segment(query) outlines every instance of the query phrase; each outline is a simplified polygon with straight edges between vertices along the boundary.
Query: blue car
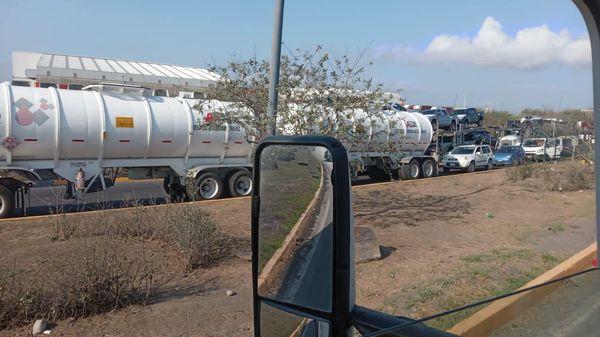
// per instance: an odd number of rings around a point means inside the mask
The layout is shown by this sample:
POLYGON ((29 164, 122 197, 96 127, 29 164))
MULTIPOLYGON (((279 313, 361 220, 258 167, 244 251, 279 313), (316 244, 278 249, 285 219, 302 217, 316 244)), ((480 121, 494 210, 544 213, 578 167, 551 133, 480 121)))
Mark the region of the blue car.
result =
POLYGON ((503 146, 496 150, 494 154, 493 160, 493 164, 498 166, 513 165, 520 165, 524 163, 526 158, 525 152, 521 146, 503 146))

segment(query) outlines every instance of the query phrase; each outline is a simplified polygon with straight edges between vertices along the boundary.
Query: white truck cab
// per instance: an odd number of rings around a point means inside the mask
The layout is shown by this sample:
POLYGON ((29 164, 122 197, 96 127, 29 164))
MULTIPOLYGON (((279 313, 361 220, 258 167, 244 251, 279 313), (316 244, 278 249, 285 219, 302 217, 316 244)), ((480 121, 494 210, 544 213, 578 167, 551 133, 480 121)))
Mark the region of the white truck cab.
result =
POLYGON ((522 146, 526 154, 526 158, 536 161, 549 160, 560 159, 563 147, 563 138, 528 138, 523 141, 522 146))

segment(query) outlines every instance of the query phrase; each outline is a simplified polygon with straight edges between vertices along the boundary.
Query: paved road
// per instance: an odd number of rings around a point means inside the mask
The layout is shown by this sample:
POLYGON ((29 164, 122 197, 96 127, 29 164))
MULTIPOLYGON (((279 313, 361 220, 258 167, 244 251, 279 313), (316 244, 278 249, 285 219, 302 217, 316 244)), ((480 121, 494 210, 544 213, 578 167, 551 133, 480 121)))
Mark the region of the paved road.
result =
POLYGON ((73 212, 83 210, 92 210, 110 208, 120 208, 133 203, 154 204, 166 203, 166 195, 162 187, 162 179, 150 179, 148 180, 138 180, 118 182, 111 188, 104 191, 86 194, 81 202, 71 199, 65 200, 61 198, 65 190, 65 186, 40 187, 31 189, 31 207, 27 210, 27 215, 43 215, 53 213, 59 208, 61 212, 73 212))
POLYGON ((510 321, 493 333, 491 337, 577 337, 595 337, 600 336, 600 270, 595 270, 585 274, 574 277, 563 286, 545 298, 533 308, 522 313, 514 320, 510 321))
MULTIPOLYGON (((40 187, 31 189, 31 206, 27 211, 27 215, 45 215, 53 213, 59 208, 61 212, 72 212, 110 208, 119 208, 131 205, 132 202, 140 202, 144 204, 157 204, 166 203, 166 196, 162 187, 162 179, 148 179, 146 180, 137 180, 117 182, 114 186, 104 191, 92 193, 85 195, 82 202, 78 202, 75 200, 63 200, 61 197, 64 193, 65 186, 40 187)), ((368 184, 373 182, 366 176, 358 176, 359 179, 352 182, 355 186, 368 184)), ((439 176, 444 176, 454 174, 463 174, 459 172, 449 173, 443 173, 440 169, 439 176)))
POLYGON ((329 311, 331 307, 332 290, 332 259, 333 253, 332 249, 333 235, 333 188, 330 180, 332 165, 324 162, 323 187, 323 194, 317 215, 312 224, 310 236, 298 246, 282 283, 282 287, 279 291, 278 298, 285 301, 323 311, 329 311))

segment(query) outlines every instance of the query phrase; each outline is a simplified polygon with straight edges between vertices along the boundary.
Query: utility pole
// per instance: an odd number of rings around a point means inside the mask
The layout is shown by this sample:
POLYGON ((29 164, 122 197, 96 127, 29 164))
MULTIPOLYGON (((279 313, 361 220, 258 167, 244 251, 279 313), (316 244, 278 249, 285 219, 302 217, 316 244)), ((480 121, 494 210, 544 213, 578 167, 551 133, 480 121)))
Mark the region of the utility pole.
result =
POLYGON ((276 135, 276 121, 278 98, 278 90, 280 67, 281 46, 282 36, 283 17, 284 5, 284 0, 275 0, 275 5, 273 29, 271 63, 270 67, 269 94, 267 113, 267 135, 276 135))

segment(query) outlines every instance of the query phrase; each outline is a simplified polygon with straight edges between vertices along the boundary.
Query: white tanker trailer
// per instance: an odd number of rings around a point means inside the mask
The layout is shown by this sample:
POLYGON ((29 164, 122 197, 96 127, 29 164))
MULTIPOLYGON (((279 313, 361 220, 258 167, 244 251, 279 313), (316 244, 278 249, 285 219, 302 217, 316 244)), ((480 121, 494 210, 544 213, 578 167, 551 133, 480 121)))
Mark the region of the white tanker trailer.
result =
POLYGON ((227 114, 227 103, 178 98, 145 96, 143 88, 114 85, 96 85, 88 87, 89 90, 76 91, 14 86, 4 82, 0 86, 0 169, 3 173, 0 177, 0 217, 10 216, 15 209, 15 195, 31 186, 30 181, 59 175, 84 193, 94 190, 107 188, 111 183, 104 178, 104 168, 127 168, 129 178, 165 177, 165 190, 178 197, 189 195, 194 199, 218 199, 227 187, 233 196, 248 195, 251 191, 252 145, 246 141, 245 131, 238 125, 226 125, 222 127, 209 127, 206 122, 212 118, 213 111, 227 114), (199 102, 204 105, 201 113, 192 107, 199 102))
MULTIPOLYGON (((228 124, 217 126, 209 123, 215 113, 227 113, 229 103, 211 100, 207 101, 179 98, 146 96, 143 88, 109 84, 93 85, 82 91, 13 86, 6 82, 0 85, 0 209, 0 217, 11 216, 19 203, 24 207, 23 193, 33 186, 33 181, 61 177, 68 181, 69 192, 87 193, 109 188, 115 180, 104 177, 107 169, 126 168, 130 179, 157 177, 164 178, 164 189, 175 199, 215 199, 221 197, 227 189, 232 196, 250 195, 252 187, 251 172, 252 167, 253 145, 248 142, 246 132, 240 125, 228 124), (203 106, 200 112, 193 108, 197 103, 203 106)), ((428 119, 420 114, 397 111, 387 111, 382 119, 372 124, 363 112, 357 111, 353 119, 345 121, 367 130, 368 139, 358 144, 345 144, 349 152, 352 173, 366 172, 373 180, 383 180, 395 176, 407 179, 437 175, 437 163, 433 157, 423 155, 431 143, 432 127, 428 119), (381 152, 380 148, 394 143, 395 153, 381 152)))
POLYGON ((390 106, 381 113, 371 117, 362 110, 356 110, 351 119, 347 121, 354 128, 360 127, 365 137, 359 142, 344 144, 348 151, 352 174, 355 175, 359 172, 364 172, 373 180, 380 181, 392 178, 415 179, 422 177, 429 177, 437 175, 438 164, 435 158, 426 154, 427 150, 431 144, 433 135, 433 127, 428 118, 419 113, 413 113, 394 109, 390 106))

